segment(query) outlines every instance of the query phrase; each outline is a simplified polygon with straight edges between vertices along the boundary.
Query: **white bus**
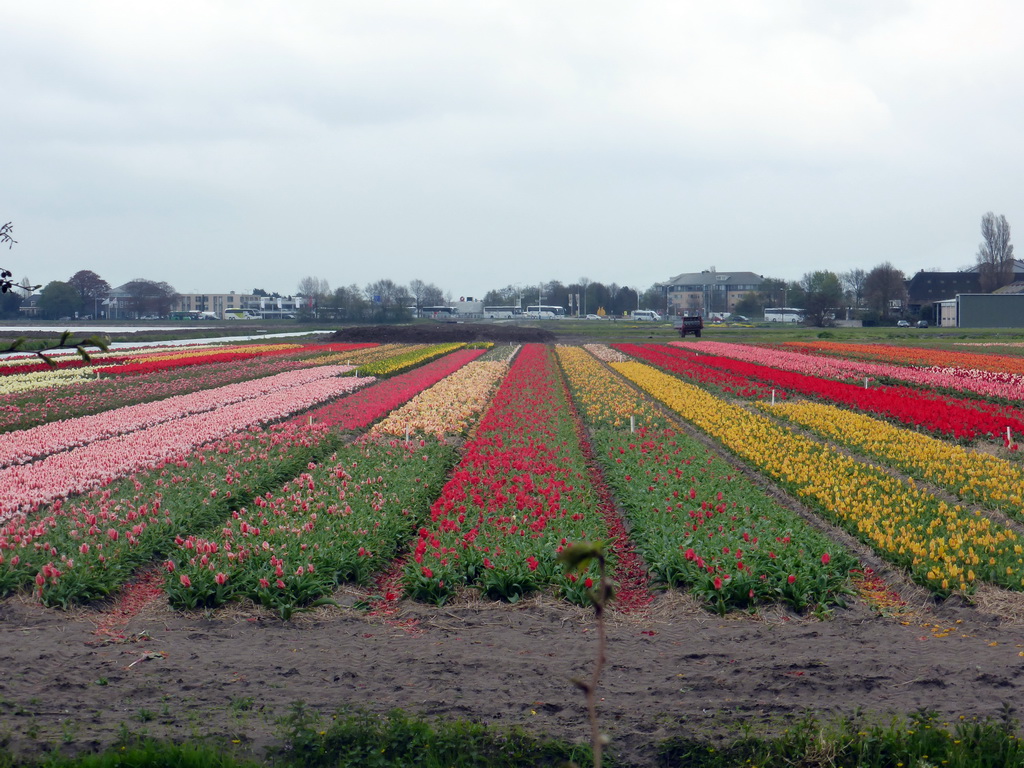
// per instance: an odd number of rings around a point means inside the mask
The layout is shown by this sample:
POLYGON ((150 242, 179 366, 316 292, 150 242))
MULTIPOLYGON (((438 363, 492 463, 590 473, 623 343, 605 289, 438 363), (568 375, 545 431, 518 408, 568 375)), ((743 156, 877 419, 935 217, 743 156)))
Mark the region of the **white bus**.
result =
POLYGON ((804 309, 786 307, 778 308, 772 308, 766 307, 764 310, 764 317, 766 322, 791 322, 795 323, 804 321, 804 309))
POLYGON ((223 316, 225 320, 257 320, 262 319, 261 314, 257 311, 249 309, 242 309, 236 308, 224 310, 223 316))
POLYGON ((522 309, 517 306, 485 306, 483 310, 483 316, 487 319, 510 319, 522 315, 522 309))
POLYGON ((458 312, 457 308, 449 306, 431 306, 420 308, 420 317, 441 320, 453 320, 458 316, 458 312))
POLYGON ((551 305, 533 305, 527 307, 525 313, 527 317, 539 319, 546 319, 563 318, 567 315, 564 307, 551 305))

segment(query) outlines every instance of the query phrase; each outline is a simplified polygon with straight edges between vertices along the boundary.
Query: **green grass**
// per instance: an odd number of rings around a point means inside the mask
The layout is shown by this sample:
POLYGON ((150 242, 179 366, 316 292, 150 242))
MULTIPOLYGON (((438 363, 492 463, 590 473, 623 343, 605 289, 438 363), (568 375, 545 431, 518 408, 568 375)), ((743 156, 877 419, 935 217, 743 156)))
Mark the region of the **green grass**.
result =
MULTIPOLYGON (((524 766, 592 765, 589 747, 531 735, 520 729, 501 729, 463 721, 428 723, 396 711, 384 717, 368 713, 342 713, 326 721, 316 712, 298 703, 278 722, 280 743, 261 761, 235 753, 230 745, 220 747, 197 740, 183 744, 133 737, 128 730, 113 748, 98 754, 67 756, 55 751, 39 758, 24 758, 0 751, 0 768, 264 768, 335 767, 340 768, 510 768, 524 766)), ((743 725, 733 738, 696 737, 686 732, 686 722, 674 726, 684 733, 650 747, 642 763, 628 763, 614 757, 606 763, 613 768, 641 765, 663 768, 716 768, 784 766, 816 768, 1024 768, 1024 748, 1017 734, 1018 725, 1007 708, 999 719, 964 718, 945 720, 923 709, 908 717, 882 722, 857 714, 826 722, 808 713, 780 732, 771 734, 743 725)))

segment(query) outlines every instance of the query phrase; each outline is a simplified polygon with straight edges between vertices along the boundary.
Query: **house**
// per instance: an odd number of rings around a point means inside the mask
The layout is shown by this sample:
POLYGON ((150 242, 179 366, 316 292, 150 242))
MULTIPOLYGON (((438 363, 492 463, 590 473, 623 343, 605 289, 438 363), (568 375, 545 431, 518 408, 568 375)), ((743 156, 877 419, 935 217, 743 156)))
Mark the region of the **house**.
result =
POLYGON ((908 309, 911 314, 918 315, 929 306, 948 299, 961 293, 981 293, 979 275, 978 271, 946 272, 930 272, 920 271, 906 282, 908 301, 908 309))
POLYGON ((764 281, 763 277, 751 272, 718 272, 714 268, 697 273, 683 273, 657 285, 661 288, 665 297, 665 306, 668 314, 679 315, 698 313, 705 316, 732 313, 739 302, 750 293, 759 291, 764 281))

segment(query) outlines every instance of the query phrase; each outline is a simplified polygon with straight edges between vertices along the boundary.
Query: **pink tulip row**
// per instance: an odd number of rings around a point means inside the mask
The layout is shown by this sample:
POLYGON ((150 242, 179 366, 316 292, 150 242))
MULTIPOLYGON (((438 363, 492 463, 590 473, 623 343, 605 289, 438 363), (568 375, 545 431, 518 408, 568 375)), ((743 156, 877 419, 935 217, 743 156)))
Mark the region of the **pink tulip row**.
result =
POLYGON ((253 380, 296 369, 327 364, 326 360, 314 358, 308 346, 283 356, 252 359, 244 365, 233 363, 219 363, 192 369, 163 371, 121 379, 110 377, 103 379, 88 379, 71 388, 62 388, 58 391, 40 390, 0 396, 0 432, 33 427, 46 422, 78 417, 117 407, 160 399, 239 382, 253 380))
POLYGON ((352 366, 324 366, 324 367, 292 371, 254 380, 172 397, 165 400, 122 407, 97 414, 63 421, 52 422, 6 435, 0 445, 0 467, 18 464, 119 435, 127 434, 188 416, 218 409, 241 401, 260 397, 342 374, 352 370, 352 366))
POLYGON ((305 410, 317 404, 348 393, 372 381, 372 377, 332 377, 261 397, 240 402, 210 413, 202 413, 158 425, 135 433, 113 437, 50 456, 34 463, 9 467, 0 471, 0 486, 5 492, 0 504, 0 522, 20 512, 27 512, 60 498, 90 490, 137 471, 154 467, 160 462, 183 456, 201 445, 257 424, 266 424, 305 410))
POLYGON ((815 376, 842 379, 882 378, 899 380, 926 387, 966 392, 984 396, 1019 400, 1024 398, 1024 375, 992 372, 984 370, 934 366, 930 368, 920 368, 818 355, 732 343, 702 341, 698 342, 672 342, 672 345, 694 351, 710 353, 815 376))

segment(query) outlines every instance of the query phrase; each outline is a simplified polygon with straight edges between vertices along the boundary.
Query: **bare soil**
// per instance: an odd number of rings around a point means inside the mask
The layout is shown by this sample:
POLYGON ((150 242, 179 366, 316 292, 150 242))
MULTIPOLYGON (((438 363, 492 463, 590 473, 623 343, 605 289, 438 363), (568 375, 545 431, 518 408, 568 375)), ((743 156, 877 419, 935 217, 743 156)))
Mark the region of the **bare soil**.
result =
MULTIPOLYGON (((570 679, 589 675, 597 640, 590 612, 540 597, 515 605, 486 603, 469 597, 441 608, 402 602, 396 615, 374 618, 355 607, 359 591, 345 590, 336 595, 343 608, 327 607, 285 623, 253 606, 239 606, 208 615, 174 613, 157 599, 128 621, 116 641, 95 632, 105 615, 94 611, 60 613, 15 597, 0 604, 0 736, 18 751, 98 749, 112 744, 122 729, 183 741, 204 737, 257 754, 276 741, 275 724, 299 700, 327 715, 347 706, 383 713, 396 708, 428 718, 462 718, 574 740, 586 739, 585 703, 570 679)), ((644 616, 613 616, 609 632, 609 663, 601 682, 600 718, 625 764, 651 764, 654 743, 672 736, 730 737, 744 724, 778 729, 806 710, 825 716, 862 709, 880 720, 926 707, 948 716, 1000 716, 1004 705, 1024 705, 1024 630, 1019 622, 952 600, 940 606, 927 601, 892 619, 857 601, 825 622, 780 611, 723 618, 709 614, 678 594, 662 595, 644 616)))

